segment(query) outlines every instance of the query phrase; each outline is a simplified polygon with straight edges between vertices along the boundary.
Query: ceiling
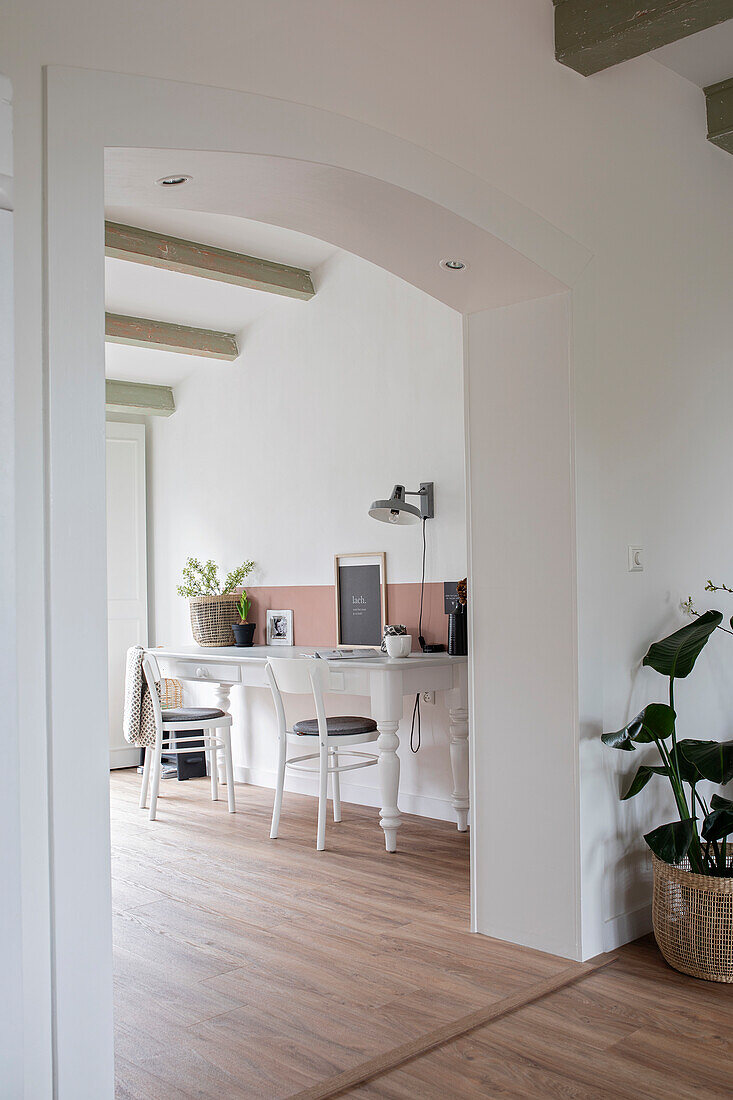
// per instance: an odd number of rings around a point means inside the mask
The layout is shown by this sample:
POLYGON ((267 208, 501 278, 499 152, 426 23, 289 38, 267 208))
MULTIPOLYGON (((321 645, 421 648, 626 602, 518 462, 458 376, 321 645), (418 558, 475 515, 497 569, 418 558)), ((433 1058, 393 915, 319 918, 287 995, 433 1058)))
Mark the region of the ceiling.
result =
POLYGON ((722 23, 651 52, 649 56, 702 88, 733 77, 733 20, 722 23))
MULTIPOLYGON (((502 306, 563 291, 563 284, 496 237, 441 206, 369 176, 314 163, 258 155, 115 148, 106 151, 105 172, 106 218, 310 270, 318 292, 319 267, 341 250, 373 262, 462 313, 502 306), (181 174, 192 178, 180 187, 160 187, 154 182, 161 177, 181 174), (441 259, 465 260, 465 271, 449 271, 440 266, 441 259)), ((184 274, 106 258, 106 307, 111 312, 236 333, 242 353, 246 354, 246 330, 267 311, 307 309, 304 302, 184 274)), ((205 362, 195 357, 153 349, 107 344, 106 351, 107 377, 175 386, 205 362)), ((206 370, 227 370, 229 365, 206 359, 206 370)))
MULTIPOLYGON (((246 348, 246 330, 269 310, 298 310, 308 306, 305 302, 187 274, 150 267, 119 259, 105 258, 107 311, 235 333, 241 350, 246 348)), ((294 231, 231 216, 161 208, 107 206, 105 212, 108 219, 189 239, 307 269, 314 273, 314 286, 318 287, 318 268, 338 251, 333 246, 294 231)), ((230 368, 232 364, 149 348, 106 344, 106 375, 117 379, 174 386, 204 364, 209 372, 230 368)))
MULTIPOLYGON (((374 262, 460 312, 469 313, 559 292, 563 285, 505 243, 443 207, 370 177, 325 165, 266 156, 214 152, 117 148, 107 150, 105 160, 106 216, 110 219, 311 270, 317 290, 318 268, 341 248, 374 262), (178 173, 193 177, 179 189, 155 186, 157 178, 178 173), (468 264, 463 272, 450 272, 440 267, 441 259, 459 258, 468 264)), ((106 263, 107 309, 115 312, 234 332, 244 348, 247 328, 270 309, 303 309, 304 303, 258 291, 107 258, 106 263)), ((652 52, 649 56, 702 88, 733 76, 733 24, 733 19, 652 52)), ((107 376, 175 386, 202 362, 190 356, 117 345, 106 345, 107 376)), ((226 369, 226 365, 207 360, 207 369, 226 369)))

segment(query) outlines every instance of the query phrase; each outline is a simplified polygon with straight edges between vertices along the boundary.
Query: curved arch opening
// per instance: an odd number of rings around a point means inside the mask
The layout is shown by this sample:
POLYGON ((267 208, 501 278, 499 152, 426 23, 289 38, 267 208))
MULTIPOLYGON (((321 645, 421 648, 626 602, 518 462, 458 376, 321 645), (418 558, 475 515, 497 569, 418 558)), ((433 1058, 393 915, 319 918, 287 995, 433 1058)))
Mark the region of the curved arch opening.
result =
POLYGON ((113 207, 148 207, 152 210, 190 210, 231 215, 295 230, 367 259, 463 314, 468 314, 558 293, 568 289, 563 282, 492 233, 434 201, 370 175, 336 166, 289 157, 248 153, 139 148, 111 148, 105 152, 106 203, 113 207), (192 177, 184 187, 161 189, 156 181, 173 173, 192 177), (441 260, 459 256, 467 266, 458 272, 441 266, 441 260))

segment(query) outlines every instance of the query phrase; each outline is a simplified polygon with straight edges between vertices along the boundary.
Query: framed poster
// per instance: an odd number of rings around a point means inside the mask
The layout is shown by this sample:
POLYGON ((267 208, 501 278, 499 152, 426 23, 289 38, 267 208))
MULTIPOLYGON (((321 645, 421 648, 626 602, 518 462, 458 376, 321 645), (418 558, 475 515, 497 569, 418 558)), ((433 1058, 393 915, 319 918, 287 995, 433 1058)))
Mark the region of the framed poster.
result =
POLYGON ((335 585, 336 597, 337 647, 347 647, 351 648, 380 646, 386 621, 386 556, 384 552, 378 553, 344 554, 335 556, 335 585))

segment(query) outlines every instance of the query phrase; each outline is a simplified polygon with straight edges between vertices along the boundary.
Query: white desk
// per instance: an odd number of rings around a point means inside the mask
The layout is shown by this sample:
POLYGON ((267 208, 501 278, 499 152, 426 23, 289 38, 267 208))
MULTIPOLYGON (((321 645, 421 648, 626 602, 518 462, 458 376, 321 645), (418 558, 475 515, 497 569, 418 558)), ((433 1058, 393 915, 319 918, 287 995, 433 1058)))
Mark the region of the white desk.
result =
MULTIPOLYGON (((384 832, 387 851, 394 852, 401 819, 398 803, 400 764, 396 751, 399 745, 397 733, 403 713, 403 698, 424 691, 444 692, 450 718, 450 753, 453 781, 452 801, 459 831, 467 831, 469 804, 468 711, 467 696, 467 658, 436 655, 415 655, 405 659, 378 658, 329 661, 329 692, 370 698, 371 714, 378 724, 379 771, 381 799, 380 823, 384 832)), ((289 657, 313 652, 313 647, 256 646, 251 648, 206 648, 193 646, 151 648, 163 676, 183 680, 212 683, 216 689, 216 705, 225 710, 229 709, 231 686, 236 685, 268 687, 264 666, 268 657, 289 657)))

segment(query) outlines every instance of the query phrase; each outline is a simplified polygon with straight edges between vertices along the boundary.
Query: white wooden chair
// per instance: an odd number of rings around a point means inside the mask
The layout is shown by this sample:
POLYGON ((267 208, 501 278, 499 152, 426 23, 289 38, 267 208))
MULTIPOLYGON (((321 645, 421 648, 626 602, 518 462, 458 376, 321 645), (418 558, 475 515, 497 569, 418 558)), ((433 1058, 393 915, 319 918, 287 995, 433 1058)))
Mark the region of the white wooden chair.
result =
POLYGON ((323 694, 328 685, 328 663, 318 658, 270 658, 266 665, 278 721, 278 759, 275 797, 270 837, 277 838, 282 804, 286 768, 312 774, 317 770, 313 767, 301 766, 303 761, 318 759, 319 788, 317 850, 324 851, 328 786, 328 775, 332 775, 333 809, 334 822, 341 821, 340 773, 375 765, 378 760, 377 755, 354 751, 352 746, 375 742, 379 735, 376 722, 370 718, 350 716, 326 717, 323 694), (288 729, 282 694, 313 694, 317 718, 294 723, 292 729, 288 729), (288 738, 319 746, 316 751, 288 758, 288 738), (340 764, 341 755, 362 758, 351 764, 340 764))
POLYGON ((139 806, 143 810, 146 806, 148 786, 151 779, 149 819, 155 821, 161 774, 162 753, 173 754, 191 751, 191 742, 201 743, 201 734, 197 731, 203 731, 204 749, 208 758, 211 780, 211 797, 214 802, 218 797, 218 780, 217 753, 223 753, 228 797, 228 809, 231 814, 236 811, 230 733, 232 716, 217 708, 182 708, 171 710, 162 709, 155 683, 160 679, 157 663, 151 653, 145 653, 142 663, 143 671, 152 702, 156 727, 156 744, 146 747, 139 806))

